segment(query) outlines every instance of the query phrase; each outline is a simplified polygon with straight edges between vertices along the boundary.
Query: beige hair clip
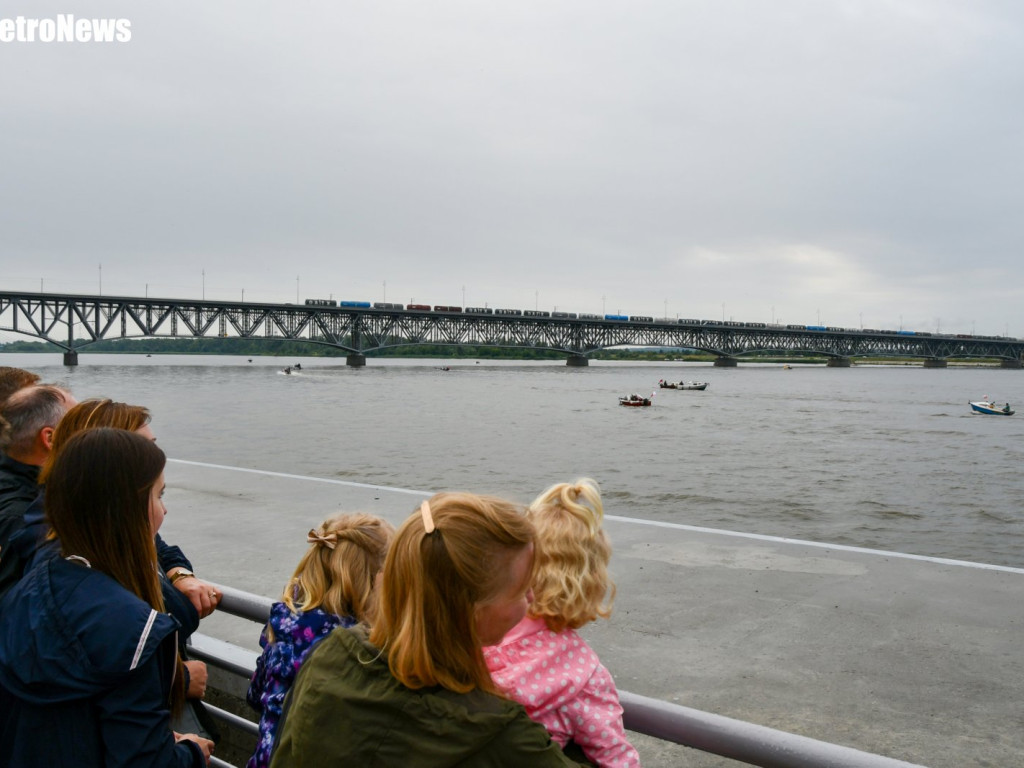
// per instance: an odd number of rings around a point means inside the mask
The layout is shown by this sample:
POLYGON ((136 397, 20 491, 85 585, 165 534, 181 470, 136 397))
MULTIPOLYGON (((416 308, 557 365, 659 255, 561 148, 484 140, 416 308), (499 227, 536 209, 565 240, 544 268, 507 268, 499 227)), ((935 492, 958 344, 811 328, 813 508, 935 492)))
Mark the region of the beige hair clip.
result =
POLYGON ((333 532, 326 534, 315 529, 310 529, 307 535, 307 542, 311 544, 322 544, 332 550, 336 548, 337 534, 333 532))
POLYGON ((421 503, 420 512, 423 519, 425 533, 430 534, 435 530, 435 526, 430 508, 429 501, 425 500, 421 503))

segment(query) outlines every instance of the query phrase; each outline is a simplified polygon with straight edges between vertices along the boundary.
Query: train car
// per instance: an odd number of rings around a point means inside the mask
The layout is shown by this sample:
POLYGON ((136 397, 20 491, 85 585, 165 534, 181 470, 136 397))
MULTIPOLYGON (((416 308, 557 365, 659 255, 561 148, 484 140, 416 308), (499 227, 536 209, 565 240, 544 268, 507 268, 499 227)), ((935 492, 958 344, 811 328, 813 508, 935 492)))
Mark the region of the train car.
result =
POLYGON ((784 327, 789 330, 806 330, 806 326, 798 324, 788 324, 784 327))
POLYGON ((828 329, 824 326, 816 326, 808 325, 804 327, 809 331, 815 331, 824 332, 828 329))
POLYGON ((826 327, 826 330, 830 332, 844 332, 847 330, 841 327, 826 327))
POLYGON ((697 319, 678 319, 676 322, 680 325, 692 325, 697 326, 701 325, 701 321, 697 319))
POLYGON ((486 307, 465 307, 465 313, 470 314, 474 314, 493 315, 493 309, 486 307))
POLYGON ((915 331, 903 330, 899 330, 898 332, 897 330, 897 335, 905 335, 910 336, 917 335, 915 331))
POLYGON ((727 321, 722 321, 722 325, 733 327, 741 327, 747 325, 740 321, 729 320, 727 321))
POLYGON ((376 309, 391 310, 400 310, 404 309, 404 305, 397 303, 379 302, 375 302, 372 307, 376 309))
POLYGON ((525 310, 522 316, 527 317, 546 318, 550 317, 550 312, 546 311, 534 310, 525 310))
POLYGON ((649 316, 631 316, 632 323, 633 322, 654 323, 653 317, 649 316))
POLYGON ((457 306, 435 305, 434 310, 439 312, 456 313, 462 313, 463 311, 462 307, 457 306))
POLYGON ((522 316, 523 313, 522 310, 516 309, 505 309, 497 308, 493 311, 495 315, 506 316, 522 316))
POLYGON ((407 310, 418 311, 428 311, 431 309, 430 305, 409 303, 406 307, 407 310))
POLYGON ((578 317, 581 320, 598 320, 602 319, 600 315, 587 313, 580 313, 578 317))
POLYGON ((625 315, 605 314, 604 317, 605 320, 615 321, 622 322, 628 322, 629 317, 625 315))
POLYGON ((328 306, 333 307, 338 305, 336 301, 329 299, 316 299, 306 298, 305 301, 305 305, 310 306, 322 306, 326 307, 328 306))
POLYGON ((746 327, 753 328, 760 328, 762 329, 767 327, 767 324, 762 322, 752 322, 750 323, 745 323, 746 327))
POLYGON ((552 312, 552 317, 560 319, 577 319, 577 313, 571 313, 555 311, 556 312, 552 312))
POLYGON ((340 301, 338 306, 349 308, 371 308, 371 303, 366 301, 340 301))

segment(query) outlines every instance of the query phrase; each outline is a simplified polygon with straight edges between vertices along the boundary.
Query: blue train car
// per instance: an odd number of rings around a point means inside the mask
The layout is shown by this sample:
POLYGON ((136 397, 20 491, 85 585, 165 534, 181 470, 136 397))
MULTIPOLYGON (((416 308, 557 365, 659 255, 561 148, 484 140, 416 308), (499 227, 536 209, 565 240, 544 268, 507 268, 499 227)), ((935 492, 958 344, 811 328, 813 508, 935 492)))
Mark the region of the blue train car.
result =
POLYGON ((817 326, 807 325, 805 330, 814 331, 819 331, 823 332, 828 329, 824 326, 817 326))
POLYGON ((896 333, 899 335, 907 335, 911 336, 916 335, 916 331, 900 330, 896 333))
POLYGON ((628 322, 629 317, 625 315, 605 314, 604 317, 605 320, 619 321, 624 322, 628 322))
POLYGON ((340 301, 339 304, 341 307, 354 308, 371 308, 371 303, 367 301, 340 301))

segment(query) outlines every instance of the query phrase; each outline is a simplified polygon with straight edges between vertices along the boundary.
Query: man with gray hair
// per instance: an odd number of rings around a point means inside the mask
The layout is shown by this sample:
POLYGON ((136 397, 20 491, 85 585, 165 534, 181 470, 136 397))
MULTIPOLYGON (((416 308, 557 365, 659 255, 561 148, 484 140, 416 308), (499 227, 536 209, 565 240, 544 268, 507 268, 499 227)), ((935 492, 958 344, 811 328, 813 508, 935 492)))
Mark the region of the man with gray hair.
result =
POLYGON ((11 394, 0 408, 2 427, 0 434, 0 537, 0 554, 14 533, 23 527, 25 511, 39 493, 38 478, 40 469, 50 452, 54 428, 63 416, 76 402, 70 392, 53 385, 30 385, 11 394))

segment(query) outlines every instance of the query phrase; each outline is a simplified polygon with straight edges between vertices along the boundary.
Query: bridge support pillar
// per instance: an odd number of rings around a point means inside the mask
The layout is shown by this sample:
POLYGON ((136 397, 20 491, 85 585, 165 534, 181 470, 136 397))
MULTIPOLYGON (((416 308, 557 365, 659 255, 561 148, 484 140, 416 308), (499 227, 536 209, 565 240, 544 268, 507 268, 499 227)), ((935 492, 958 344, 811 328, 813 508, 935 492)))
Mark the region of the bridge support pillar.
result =
POLYGON ((738 362, 737 358, 725 356, 719 356, 713 363, 714 367, 738 367, 738 362))
POLYGON ((567 357, 566 365, 570 367, 585 367, 589 366, 589 359, 583 355, 574 354, 567 357))
POLYGON ((78 366, 78 352, 74 350, 70 350, 63 353, 63 364, 66 366, 78 366))
POLYGON ((852 362, 851 358, 845 357, 829 357, 826 363, 827 367, 831 367, 848 368, 852 366, 852 362))
POLYGON ((347 366, 356 367, 364 367, 366 364, 366 356, 360 353, 351 353, 346 358, 346 362, 347 366))
POLYGON ((923 362, 923 368, 947 368, 947 362, 945 359, 935 358, 925 358, 923 362))
POLYGON ((1020 369, 1024 368, 1024 364, 1021 360, 1017 359, 1005 359, 1000 362, 1000 367, 1004 369, 1020 369))

